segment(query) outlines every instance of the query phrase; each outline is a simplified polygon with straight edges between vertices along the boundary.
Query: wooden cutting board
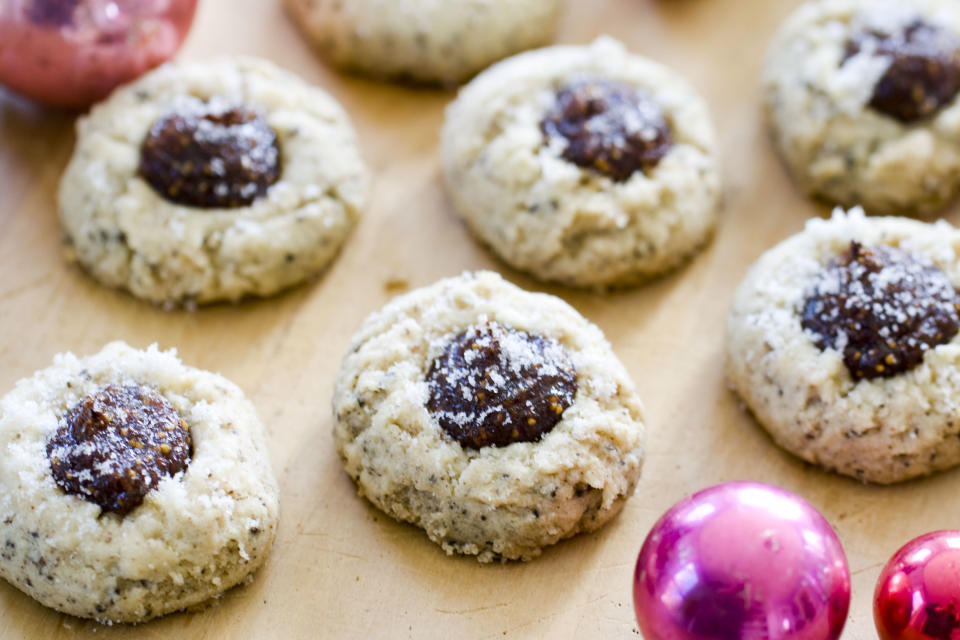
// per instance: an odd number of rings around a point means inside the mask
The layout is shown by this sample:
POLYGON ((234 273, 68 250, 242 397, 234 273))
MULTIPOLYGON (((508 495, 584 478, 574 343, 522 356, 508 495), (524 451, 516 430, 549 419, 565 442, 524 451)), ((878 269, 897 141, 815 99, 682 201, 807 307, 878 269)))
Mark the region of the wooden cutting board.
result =
POLYGON ((319 280, 271 300, 169 313, 103 287, 62 260, 54 194, 73 143, 73 115, 39 109, 0 90, 0 394, 65 350, 88 355, 112 339, 177 348, 186 363, 223 373, 243 387, 269 429, 272 462, 281 486, 281 527, 271 558, 249 586, 233 590, 204 612, 172 615, 139 627, 109 627, 55 613, 5 584, 0 584, 0 635, 4 638, 299 638, 625 638, 638 636, 630 599, 635 556, 650 526, 676 499, 725 479, 753 479, 775 483, 805 496, 834 524, 849 556, 855 593, 844 639, 872 639, 871 594, 882 563, 906 540, 933 529, 959 527, 958 471, 892 488, 870 487, 808 467, 777 449, 728 391, 722 377, 722 328, 732 292, 751 262, 767 247, 800 229, 807 218, 827 212, 793 190, 766 137, 758 104, 762 57, 772 32, 799 0, 571 0, 557 41, 583 44, 606 32, 624 41, 630 49, 671 65, 707 96, 719 132, 727 200, 719 233, 705 253, 680 271, 646 287, 605 296, 541 285, 511 270, 477 245, 451 212, 441 188, 436 150, 443 109, 454 93, 392 86, 338 75, 318 61, 274 0, 204 0, 181 58, 189 59, 221 54, 253 54, 269 58, 332 92, 350 112, 375 179, 371 205, 334 266, 319 280), (484 566, 469 558, 447 558, 419 529, 394 522, 358 498, 335 453, 330 433, 332 382, 349 338, 364 316, 403 290, 474 268, 493 268, 521 286, 560 295, 602 328, 634 378, 648 409, 649 453, 640 487, 619 517, 600 532, 561 543, 534 562, 484 566))

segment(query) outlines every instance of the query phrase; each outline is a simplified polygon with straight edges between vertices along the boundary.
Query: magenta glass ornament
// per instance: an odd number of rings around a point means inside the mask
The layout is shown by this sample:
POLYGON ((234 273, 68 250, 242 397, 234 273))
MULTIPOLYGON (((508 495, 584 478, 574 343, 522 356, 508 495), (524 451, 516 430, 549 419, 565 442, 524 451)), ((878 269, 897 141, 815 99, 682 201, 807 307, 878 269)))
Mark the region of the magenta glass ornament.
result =
POLYGON ((170 58, 180 46, 192 22, 198 0, 0 0, 0 83, 39 102, 67 108, 82 108, 106 96, 115 86, 133 79, 170 58))
POLYGON ((850 576, 846 558, 836 534, 822 515, 805 500, 783 489, 755 482, 733 482, 712 486, 681 501, 664 514, 650 532, 640 552, 635 571, 633 596, 638 623, 645 640, 835 640, 842 633, 850 603, 850 576))
POLYGON ((929 532, 909 542, 896 552, 881 572, 874 595, 874 619, 881 640, 960 640, 960 530, 929 532))

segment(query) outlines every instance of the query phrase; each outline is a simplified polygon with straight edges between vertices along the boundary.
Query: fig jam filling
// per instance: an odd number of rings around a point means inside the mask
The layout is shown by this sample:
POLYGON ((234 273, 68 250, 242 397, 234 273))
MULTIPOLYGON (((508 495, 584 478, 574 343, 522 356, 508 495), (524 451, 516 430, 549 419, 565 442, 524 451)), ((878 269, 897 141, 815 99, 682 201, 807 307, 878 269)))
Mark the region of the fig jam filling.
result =
POLYGON ((110 385, 86 397, 68 411, 61 421, 56 433, 45 448, 55 482, 67 492, 99 505, 105 511, 125 515, 141 504, 146 494, 157 487, 159 481, 186 469, 191 457, 192 440, 189 428, 168 400, 158 392, 148 387, 110 385))
POLYGON ((917 19, 897 31, 887 34, 874 31, 864 31, 853 36, 848 43, 844 62, 862 51, 891 58, 891 64, 875 87, 870 103, 871 107, 904 123, 915 122, 931 116, 954 100, 960 90, 960 37, 943 27, 917 19))
POLYGON ((469 327, 447 345, 443 354, 433 362, 427 377, 429 390, 428 409, 446 433, 465 447, 475 449, 487 446, 506 446, 513 443, 538 441, 560 421, 564 412, 572 403, 577 390, 576 370, 567 352, 556 340, 506 327, 493 321, 469 327))
POLYGON ((647 94, 631 86, 610 80, 597 78, 581 80, 565 85, 557 91, 554 104, 541 121, 541 130, 548 140, 561 139, 565 145, 561 156, 576 165, 594 170, 616 181, 625 181, 637 171, 648 172, 655 168, 673 145, 673 137, 661 107, 647 94))
POLYGON ((188 206, 212 208, 229 208, 247 206, 265 194, 268 188, 278 180, 280 175, 280 156, 276 134, 257 111, 244 106, 231 106, 217 99, 205 103, 195 99, 186 100, 171 113, 154 123, 142 144, 138 173, 162 196, 172 202, 188 206))
POLYGON ((909 370, 920 364, 927 350, 952 340, 960 326, 960 297, 945 272, 920 256, 887 246, 866 247, 853 241, 848 250, 829 264, 820 276, 803 305, 801 324, 816 336, 815 344, 821 349, 832 348, 842 352, 845 365, 854 379, 890 377, 909 370))

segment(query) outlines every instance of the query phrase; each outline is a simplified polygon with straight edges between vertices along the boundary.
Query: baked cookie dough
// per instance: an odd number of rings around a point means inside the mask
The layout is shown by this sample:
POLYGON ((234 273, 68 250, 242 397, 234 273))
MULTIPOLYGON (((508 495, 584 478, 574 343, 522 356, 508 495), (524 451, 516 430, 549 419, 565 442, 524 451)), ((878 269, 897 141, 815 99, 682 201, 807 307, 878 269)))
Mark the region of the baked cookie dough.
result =
POLYGON ((642 406, 627 372, 614 355, 600 330, 555 296, 525 292, 487 271, 447 279, 399 297, 366 319, 353 338, 336 381, 334 438, 345 467, 363 496, 392 517, 418 525, 448 553, 475 554, 480 561, 534 558, 546 546, 584 531, 594 531, 615 515, 632 493, 640 475, 645 435, 642 406))
POLYGON ((105 285, 129 290, 133 295, 157 303, 189 305, 273 294, 317 274, 332 261, 366 202, 369 179, 347 116, 331 96, 268 62, 251 58, 225 59, 165 65, 117 91, 77 122, 77 145, 59 188, 59 208, 68 254, 105 285))
POLYGON ((847 206, 862 205, 869 213, 926 216, 936 213, 960 194, 960 0, 821 0, 802 4, 785 22, 770 48, 764 80, 765 107, 775 144, 798 185, 814 196, 847 206))
POLYGON ((497 60, 526 49, 544 45, 552 41, 565 0, 351 0, 347 2, 329 2, 321 0, 284 0, 289 13, 308 38, 327 59, 338 66, 376 77, 405 79, 423 83, 457 84, 465 80, 497 60))
POLYGON ((574 286, 602 288, 635 284, 674 268, 698 250, 713 232, 721 194, 713 131, 705 103, 687 83, 666 67, 627 52, 619 42, 605 37, 588 46, 557 46, 521 54, 491 67, 467 85, 447 111, 441 147, 445 184, 455 209, 474 233, 507 263, 538 278, 574 286))
POLYGON ((276 533, 279 491, 270 466, 263 427, 241 389, 221 376, 182 365, 173 351, 137 350, 116 341, 94 355, 80 359, 69 353, 56 356, 52 366, 20 381, 0 402, 0 545, 0 576, 38 601, 63 613, 110 622, 140 622, 202 602, 250 578, 265 560, 276 533))
POLYGON ((960 232, 944 222, 929 224, 902 218, 866 218, 860 209, 845 214, 838 210, 830 220, 811 219, 804 230, 768 251, 758 260, 736 292, 726 329, 726 373, 732 388, 779 445, 810 463, 872 483, 894 483, 953 467, 960 463, 960 337, 957 333, 960 304, 960 232))

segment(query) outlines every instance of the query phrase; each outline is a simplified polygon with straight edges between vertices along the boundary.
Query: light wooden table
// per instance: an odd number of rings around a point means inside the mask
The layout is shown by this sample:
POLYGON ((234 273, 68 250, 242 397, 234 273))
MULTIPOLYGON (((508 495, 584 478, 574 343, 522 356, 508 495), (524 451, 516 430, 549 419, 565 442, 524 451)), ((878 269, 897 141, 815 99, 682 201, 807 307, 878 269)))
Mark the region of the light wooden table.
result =
POLYGON ((902 542, 928 530, 960 526, 957 471, 891 488, 870 487, 805 466, 779 450, 739 406, 721 379, 722 327, 733 290, 750 263, 767 247, 800 229, 808 217, 826 212, 794 191, 770 147, 760 120, 758 81, 763 52, 774 28, 799 0, 571 0, 558 41, 584 43, 604 32, 621 39, 633 50, 668 63, 689 78, 709 99, 721 140, 727 201, 718 236, 705 253, 681 271, 646 287, 606 296, 543 286, 511 270, 478 246, 452 214, 441 189, 436 154, 438 128, 452 92, 415 90, 340 76, 327 69, 311 52, 273 0, 204 0, 182 58, 239 53, 265 56, 331 91, 351 113, 375 179, 372 204, 334 266, 318 281, 269 300, 183 312, 166 312, 102 287, 62 260, 53 194, 73 143, 71 115, 41 110, 0 91, 0 392, 46 364, 61 350, 87 355, 117 337, 137 346, 177 347, 186 363, 221 372, 239 384, 253 400, 269 429, 272 461, 281 485, 282 522, 273 554, 251 585, 227 593, 216 606, 200 613, 172 615, 140 627, 109 627, 52 612, 5 584, 0 584, 0 635, 4 638, 259 638, 282 637, 365 638, 636 638, 631 599, 632 570, 639 545, 656 518, 677 499, 709 484, 734 478, 770 481, 806 496, 835 526, 848 552, 855 594, 844 639, 874 638, 870 606, 879 567, 902 542), (342 352, 361 319, 398 292, 398 280, 415 287, 473 268, 492 268, 524 287, 559 294, 602 328, 636 381, 648 409, 649 453, 641 485, 620 516, 601 532, 562 543, 532 563, 482 566, 472 559, 446 557, 419 529, 396 523, 358 498, 332 447, 330 395, 342 352))

